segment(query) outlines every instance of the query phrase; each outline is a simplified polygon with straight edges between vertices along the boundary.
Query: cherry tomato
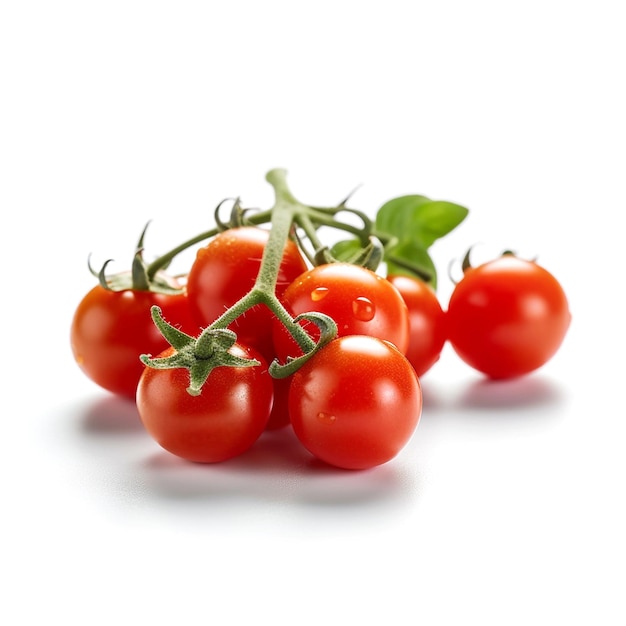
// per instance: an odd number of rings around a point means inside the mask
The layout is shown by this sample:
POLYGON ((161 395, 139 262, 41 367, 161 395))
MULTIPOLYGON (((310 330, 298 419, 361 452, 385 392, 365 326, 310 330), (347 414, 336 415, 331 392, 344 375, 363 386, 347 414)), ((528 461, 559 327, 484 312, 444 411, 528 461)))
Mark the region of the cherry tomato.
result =
MULTIPOLYGON (((269 236, 268 230, 256 227, 241 227, 221 232, 205 246, 199 249, 188 275, 187 286, 192 312, 200 326, 205 328, 250 291, 254 284, 260 268, 262 256, 269 236)), ((254 307, 228 327, 238 335, 238 341, 259 348, 268 360, 272 351, 271 332, 273 316, 267 307, 260 305, 254 307)), ((275 293, 279 298, 290 283, 308 268, 294 241, 287 240, 279 269, 275 293)))
POLYGON ((409 344, 406 355, 416 371, 418 377, 424 375, 439 359, 446 340, 446 316, 434 290, 424 281, 404 275, 390 275, 386 279, 398 289, 408 308, 410 332, 409 344))
MULTIPOLYGON (((282 297, 285 308, 294 316, 308 312, 317 311, 330 316, 337 324, 339 337, 349 335, 367 335, 390 341, 403 353, 409 346, 409 322, 407 306, 396 288, 387 280, 369 269, 348 263, 333 263, 318 266, 308 270, 287 287, 282 297)), ((273 330, 274 344, 278 358, 283 361, 288 356, 296 357, 302 353, 296 342, 277 319, 273 330)), ((314 324, 306 321, 301 324, 314 339, 319 338, 319 328, 314 324)))
MULTIPOLYGON (((264 430, 268 420, 272 404, 273 392, 272 380, 263 357, 255 350, 235 344, 228 351, 235 356, 258 359, 261 365, 246 367, 217 367, 210 374, 199 396, 192 396, 186 391, 189 384, 189 371, 183 368, 169 369, 156 369, 146 367, 140 379, 137 391, 137 405, 140 417, 147 431, 161 447, 173 454, 187 460, 202 463, 214 463, 224 461, 241 454, 252 446, 264 430)), ((163 357, 173 354, 171 348, 158 355, 163 357)))
POLYGON ((266 428, 267 431, 276 430, 284 427, 289 424, 288 397, 292 376, 279 379, 273 379, 274 389, 274 400, 270 416, 266 428))
POLYGON ((186 293, 174 295, 132 290, 113 291, 97 285, 85 295, 75 311, 70 330, 71 347, 77 364, 90 379, 101 387, 115 394, 134 399, 138 382, 144 368, 139 358, 142 353, 158 354, 169 345, 152 321, 150 311, 152 305, 158 305, 167 319, 187 333, 195 334, 198 328, 191 318, 186 293))
POLYGON ((289 396, 289 413, 296 436, 313 455, 326 463, 345 469, 367 469, 389 461, 406 445, 416 428, 421 414, 422 396, 419 380, 408 360, 391 343, 369 336, 352 335, 338 338, 330 342, 293 374, 289 396))
POLYGON ((494 379, 505 379, 524 375, 544 365, 557 351, 563 341, 571 321, 571 316, 564 290, 555 277, 537 263, 519 258, 511 254, 504 255, 474 268, 468 268, 454 289, 449 301, 447 315, 450 343, 459 356, 472 367, 494 379))

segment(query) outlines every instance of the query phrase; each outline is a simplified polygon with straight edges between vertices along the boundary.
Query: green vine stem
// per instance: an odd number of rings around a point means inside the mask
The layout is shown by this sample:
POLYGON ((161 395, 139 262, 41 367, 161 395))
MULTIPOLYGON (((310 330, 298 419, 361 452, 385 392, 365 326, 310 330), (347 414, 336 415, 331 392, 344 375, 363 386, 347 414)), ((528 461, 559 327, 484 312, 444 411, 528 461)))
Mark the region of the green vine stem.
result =
MULTIPOLYGON (((145 365, 156 368, 183 367, 189 369, 192 380, 188 391, 194 395, 198 394, 213 367, 224 365, 237 367, 251 365, 248 361, 240 362, 227 357, 227 350, 236 339, 236 335, 226 327, 252 307, 261 304, 268 307, 289 332, 305 354, 284 364, 273 362, 269 373, 277 379, 290 375, 337 334, 337 327, 333 319, 321 313, 307 314, 306 319, 318 325, 321 331, 321 336, 317 343, 309 336, 298 322, 300 318, 292 318, 275 294, 276 285, 283 253, 297 214, 306 212, 308 208, 297 200, 287 186, 285 170, 275 169, 267 173, 267 180, 275 190, 275 204, 267 214, 271 215, 271 226, 258 274, 252 289, 201 333, 197 339, 190 338, 174 328, 161 317, 158 307, 153 307, 152 314, 154 322, 171 345, 180 351, 164 358, 153 359, 148 355, 142 355, 141 359, 145 365)), ((187 247, 192 244, 188 242, 156 261, 158 263, 187 247)), ((207 233, 189 241, 200 241, 207 233)))
MULTIPOLYGON (((147 266, 146 271, 149 278, 153 278, 159 270, 169 265, 174 258, 182 252, 215 236, 225 228, 223 226, 217 226, 205 231, 182 243, 153 261, 147 266)), ((267 223, 271 220, 272 214, 271 210, 266 210, 246 217, 246 224, 253 225, 258 225, 267 223)), ((217 211, 222 203, 219 204, 216 210, 217 211)))
POLYGON ((284 325, 304 352, 309 353, 316 348, 316 344, 302 328, 293 319, 275 295, 276 282, 284 248, 297 212, 307 208, 297 201, 287 186, 285 169, 273 169, 265 176, 275 191, 275 202, 271 212, 271 226, 267 243, 264 250, 259 271, 253 288, 221 316, 212 323, 210 328, 225 328, 249 309, 258 304, 266 305, 284 325))
MULTIPOLYGON (((346 206, 347 199, 335 207, 325 208, 306 205, 297 200, 288 187, 285 169, 271 169, 265 177, 274 190, 275 200, 271 210, 253 211, 242 208, 236 197, 229 221, 223 221, 218 214, 225 200, 214 209, 216 226, 186 241, 142 268, 143 275, 137 271, 138 278, 152 281, 181 252, 218 234, 226 229, 246 225, 270 224, 268 238, 254 285, 242 298, 215 320, 196 338, 182 335, 160 316, 160 312, 152 309, 153 320, 163 335, 175 347, 174 354, 164 358, 154 359, 147 355, 142 355, 142 362, 153 368, 186 367, 192 376, 189 393, 198 394, 212 368, 222 365, 238 367, 249 366, 251 362, 230 358, 228 350, 237 337, 228 327, 239 317, 256 305, 266 306, 285 327, 303 352, 302 356, 282 364, 275 361, 270 365, 270 374, 276 378, 287 377, 337 335, 337 326, 333 319, 319 312, 314 312, 294 319, 277 298, 275 291, 285 245, 290 236, 294 238, 303 253, 313 265, 338 261, 317 234, 320 227, 330 227, 344 231, 355 237, 355 245, 347 262, 364 266, 374 271, 383 259, 393 260, 398 265, 405 263, 410 270, 427 280, 429 275, 405 260, 392 258, 393 248, 397 241, 394 236, 378 231, 370 218, 362 212, 346 206), (319 326, 321 336, 316 343, 299 323, 303 318, 319 326), (337 215, 345 211, 360 219, 362 224, 358 226, 339 220, 337 215)), ((142 248, 143 234, 138 249, 142 248)))

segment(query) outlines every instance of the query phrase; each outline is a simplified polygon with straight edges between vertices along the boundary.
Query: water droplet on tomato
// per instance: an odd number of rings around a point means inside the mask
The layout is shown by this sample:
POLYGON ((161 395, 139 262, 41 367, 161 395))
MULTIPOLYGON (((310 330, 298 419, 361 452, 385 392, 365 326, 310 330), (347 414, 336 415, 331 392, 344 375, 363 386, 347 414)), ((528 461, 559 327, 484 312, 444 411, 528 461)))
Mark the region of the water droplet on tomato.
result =
POLYGON ((328 293, 329 289, 325 287, 318 287, 312 291, 310 295, 312 300, 315 302, 322 300, 328 293))
POLYGON ((357 297, 352 303, 352 310, 354 315, 358 320, 363 321, 368 321, 372 320, 375 314, 375 306, 368 298, 364 297, 357 297))
POLYGON ((320 411, 317 415, 317 419, 321 422, 327 424, 333 424, 336 420, 336 416, 333 415, 329 413, 320 411))

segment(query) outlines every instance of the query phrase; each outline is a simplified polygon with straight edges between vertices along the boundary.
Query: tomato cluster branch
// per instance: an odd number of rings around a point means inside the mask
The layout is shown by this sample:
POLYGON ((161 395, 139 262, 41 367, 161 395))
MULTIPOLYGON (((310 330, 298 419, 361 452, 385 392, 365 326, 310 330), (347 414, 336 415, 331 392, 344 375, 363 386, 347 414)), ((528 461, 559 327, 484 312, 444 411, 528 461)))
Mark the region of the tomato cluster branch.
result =
MULTIPOLYGON (((319 347, 290 315, 276 296, 275 290, 284 248, 289 237, 296 214, 306 211, 307 207, 296 200, 287 185, 284 170, 271 170, 266 178, 274 188, 276 197, 274 205, 270 211, 271 217, 271 225, 267 243, 264 250, 259 271, 253 287, 250 291, 211 324, 210 328, 225 328, 253 306, 260 304, 267 306, 278 319, 282 322, 304 352, 310 357, 319 347)), ((329 328, 333 328, 336 335, 336 327, 329 317, 324 323, 329 328)))
POLYGON ((433 279, 431 272, 407 256, 398 245, 404 230, 386 215, 387 219, 380 222, 384 226, 388 222, 394 229, 391 234, 380 228, 378 217, 375 222, 361 211, 346 206, 350 196, 334 207, 322 207, 306 205, 298 201, 288 188, 285 169, 272 169, 265 176, 275 192, 275 203, 269 210, 257 211, 242 208, 240 198, 230 198, 219 203, 214 212, 216 226, 184 242, 148 265, 142 260, 143 232, 136 258, 137 262, 133 269, 134 282, 153 282, 180 252, 231 228, 269 224, 269 233, 256 280, 250 291, 214 321, 202 333, 190 348, 189 338, 175 333, 155 313, 155 322, 167 339, 171 338, 181 345, 184 356, 162 360, 141 357, 144 363, 154 367, 188 367, 192 373, 191 392, 197 392, 213 367, 218 365, 245 366, 250 364, 214 356, 226 352, 237 337, 227 327, 253 307, 259 305, 266 306, 287 329, 304 354, 283 364, 273 362, 269 368, 273 377, 289 376, 337 334, 337 326, 331 318, 320 313, 313 313, 293 319, 274 293, 287 239, 292 238, 313 266, 341 261, 363 266, 375 271, 383 259, 428 282, 433 279), (347 233, 354 238, 330 249, 323 243, 317 232, 323 227, 330 227, 347 233), (313 322, 320 328, 320 338, 316 344, 298 322, 303 319, 313 322), (229 220, 224 222, 218 214, 226 201, 233 201, 229 220), (359 226, 337 218, 340 213, 347 213, 362 221, 359 226))
MULTIPOLYGON (((163 335, 178 353, 161 359, 142 354, 142 362, 150 367, 163 368, 185 367, 190 370, 191 380, 189 392, 196 396, 212 368, 224 365, 237 367, 251 365, 250 361, 228 355, 228 350, 236 340, 236 334, 227 327, 252 307, 261 304, 268 307, 289 332, 305 354, 282 365, 276 361, 270 365, 271 376, 278 378, 290 375, 322 347, 337 335, 337 325, 329 316, 319 313, 293 318, 278 299, 275 292, 283 251, 295 223, 313 209, 297 201, 287 186, 285 171, 276 169, 269 172, 266 177, 275 190, 275 202, 271 210, 251 215, 249 223, 262 224, 270 217, 271 226, 258 273, 253 288, 206 328, 197 339, 191 338, 164 321, 157 307, 153 307, 153 320, 163 335), (322 334, 316 344, 298 322, 304 318, 318 325, 322 334)), ((226 225, 219 221, 217 227, 186 242, 156 260, 150 269, 156 271, 165 263, 169 263, 174 256, 191 245, 215 234, 226 225)), ((229 226, 243 225, 247 214, 240 208, 239 200, 235 200, 229 226)), ((308 233, 317 241, 312 223, 308 233)))

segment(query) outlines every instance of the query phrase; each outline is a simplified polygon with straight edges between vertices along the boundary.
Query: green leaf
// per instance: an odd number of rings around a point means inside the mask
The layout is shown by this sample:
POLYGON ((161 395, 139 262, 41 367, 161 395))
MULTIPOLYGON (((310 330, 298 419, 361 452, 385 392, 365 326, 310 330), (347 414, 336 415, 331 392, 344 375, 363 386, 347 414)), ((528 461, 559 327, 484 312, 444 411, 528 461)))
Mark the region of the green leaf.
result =
POLYGON ((406 227, 411 221, 411 213, 423 204, 430 202, 431 200, 425 196, 419 195, 408 195, 392 199, 385 203, 378 211, 376 217, 376 228, 381 231, 402 238, 406 235, 406 227))
POLYGON ((376 226, 378 230, 396 237, 400 242, 409 239, 418 241, 423 247, 428 248, 438 239, 449 233, 463 221, 468 213, 468 209, 452 202, 432 200, 420 195, 410 195, 393 199, 386 203, 379 209, 376 220, 376 226))
POLYGON ((434 201, 420 205, 414 211, 412 217, 414 221, 410 224, 416 231, 416 237, 428 248, 438 239, 444 236, 453 230, 464 220, 468 213, 468 209, 460 205, 445 201, 434 201))
POLYGON ((388 275, 395 274, 407 275, 424 279, 419 273, 412 268, 417 268, 430 274, 430 279, 427 281, 435 290, 437 285, 437 274, 435 265, 426 248, 415 240, 405 240, 389 250, 386 256, 387 272, 388 275))

